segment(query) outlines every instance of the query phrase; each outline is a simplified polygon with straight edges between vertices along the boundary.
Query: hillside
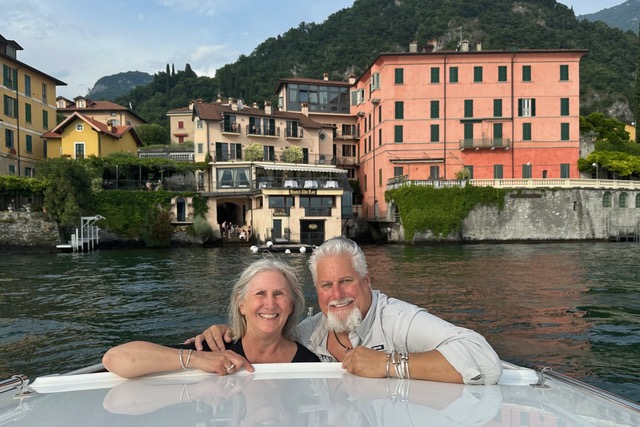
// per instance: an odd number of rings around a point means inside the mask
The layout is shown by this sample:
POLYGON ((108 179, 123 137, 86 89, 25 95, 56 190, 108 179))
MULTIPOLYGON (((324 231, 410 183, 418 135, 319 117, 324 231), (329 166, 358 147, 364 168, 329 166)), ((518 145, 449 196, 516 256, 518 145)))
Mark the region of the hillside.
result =
POLYGON ((420 47, 432 39, 438 39, 445 49, 456 49, 460 39, 469 40, 471 47, 481 42, 483 50, 514 48, 570 49, 590 49, 581 62, 581 113, 585 115, 598 111, 627 122, 633 121, 632 109, 638 102, 633 95, 638 54, 638 38, 635 34, 610 27, 603 23, 577 19, 572 10, 554 0, 356 0, 352 7, 335 12, 321 24, 303 22, 281 35, 267 39, 249 55, 243 55, 235 62, 218 69, 215 78, 198 77, 191 72, 180 73, 170 72, 156 74, 151 85, 137 88, 117 101, 126 105, 130 102, 140 108, 136 112, 150 122, 167 124, 165 114, 168 109, 187 105, 189 99, 213 100, 218 93, 225 97, 243 98, 247 103, 273 100, 273 91, 279 78, 292 77, 320 78, 327 71, 332 79, 346 81, 350 73, 361 74, 379 53, 407 51, 410 40, 417 40, 420 47))
POLYGON ((153 78, 150 74, 137 71, 130 71, 128 72, 123 72, 113 75, 103 77, 98 80, 89 92, 87 96, 94 100, 108 100, 113 101, 117 98, 126 94, 136 87, 141 85, 145 85, 151 82, 153 78))
POLYGON ((624 31, 631 31, 637 34, 638 32, 640 21, 640 0, 627 0, 627 1, 619 5, 596 12, 591 14, 579 15, 577 19, 583 19, 594 22, 597 21, 601 21, 613 28, 618 28, 624 31))

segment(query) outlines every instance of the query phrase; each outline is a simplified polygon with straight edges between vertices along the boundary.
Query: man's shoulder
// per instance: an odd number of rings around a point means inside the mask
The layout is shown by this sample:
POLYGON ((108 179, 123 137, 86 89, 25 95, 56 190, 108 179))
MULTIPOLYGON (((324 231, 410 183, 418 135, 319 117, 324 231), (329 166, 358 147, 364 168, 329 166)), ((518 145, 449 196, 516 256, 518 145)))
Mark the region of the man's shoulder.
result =
POLYGON ((304 318, 298 325, 296 329, 297 329, 298 336, 304 344, 309 338, 320 322, 322 317, 322 313, 321 312, 311 317, 304 318))
POLYGON ((418 311, 424 311, 424 309, 418 306, 399 299, 389 297, 383 293, 379 293, 377 300, 377 309, 381 315, 386 316, 394 316, 404 312, 409 312, 414 313, 418 311))

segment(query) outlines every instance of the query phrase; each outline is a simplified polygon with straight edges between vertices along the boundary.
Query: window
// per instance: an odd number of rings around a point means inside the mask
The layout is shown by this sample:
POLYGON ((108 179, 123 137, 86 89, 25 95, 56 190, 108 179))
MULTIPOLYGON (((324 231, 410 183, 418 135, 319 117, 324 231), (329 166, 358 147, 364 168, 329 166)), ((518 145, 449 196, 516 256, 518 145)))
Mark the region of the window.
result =
POLYGON ((289 216, 290 208, 295 206, 294 200, 294 196, 273 196, 273 195, 268 198, 269 201, 268 206, 270 209, 274 209, 274 216, 280 215, 281 216, 289 216))
POLYGON ((439 101, 437 100, 433 100, 431 101, 430 102, 430 118, 435 119, 439 118, 439 101))
POLYGON ((635 200, 635 206, 636 208, 640 208, 640 193, 636 195, 635 200))
POLYGON ((297 120, 287 120, 286 123, 286 137, 291 138, 301 138, 302 136, 302 129, 300 129, 299 124, 297 120))
POLYGON ((503 165, 501 164, 495 164, 493 167, 493 178, 496 179, 503 179, 503 165))
POLYGON ((435 165, 431 165, 430 167, 429 180, 438 180, 440 176, 439 171, 439 166, 435 165))
POLYGON ((379 128, 378 131, 378 144, 380 147, 383 143, 382 135, 382 128, 379 128))
POLYGON ((198 154, 202 154, 203 152, 203 143, 198 143, 197 146, 197 152, 198 154))
POLYGON ((9 129, 5 129, 5 146, 8 148, 13 148, 14 146, 14 131, 9 129))
POLYGON ((15 165, 11 164, 8 166, 9 174, 11 175, 15 175, 16 171, 15 165))
POLYGON ((502 100, 500 99, 494 99, 493 102, 493 116, 496 117, 502 117, 502 100))
MULTIPOLYGON (((394 177, 402 176, 404 175, 404 171, 402 166, 395 166, 394 169, 394 177)), ((639 200, 640 200, 640 198, 636 199, 639 200)))
POLYGON ((507 82, 507 66, 498 66, 498 82, 507 82))
POLYGON ((397 143, 402 143, 403 141, 403 126, 401 125, 396 125, 394 128, 394 142, 397 143))
POLYGON ((342 147, 342 156, 347 157, 355 157, 356 153, 356 146, 352 144, 344 144, 342 147))
POLYGON ((464 117, 467 118, 472 118, 473 116, 473 100, 464 100, 464 117))
POLYGON ((457 83, 458 81, 458 67, 450 67, 449 70, 449 82, 452 83, 457 83))
POLYGON ((378 108, 378 123, 381 123, 382 121, 382 108, 381 104, 378 108))
POLYGON ((474 66, 474 81, 475 83, 479 83, 483 81, 483 67, 481 66, 474 66))
POLYGON ((6 88, 11 90, 15 90, 17 82, 16 80, 17 76, 17 70, 3 63, 3 84, 6 88))
POLYGON ((328 196, 300 196, 300 206, 305 209, 305 216, 331 216, 331 210, 334 206, 334 197, 328 196))
POLYGON ((178 121, 178 129, 184 129, 184 121, 178 121))
POLYGON ((230 132, 239 133, 240 129, 239 126, 236 121, 237 119, 235 115, 231 115, 225 114, 223 118, 223 132, 230 132))
POLYGON ((370 91, 374 91, 375 90, 380 89, 380 77, 379 73, 375 72, 377 73, 372 73, 370 85, 370 91))
POLYGON ((474 169, 473 165, 464 165, 463 168, 463 170, 467 172, 467 175, 469 179, 474 179, 474 169))
POLYGON ((561 123, 561 139, 562 141, 566 141, 570 140, 570 124, 568 123, 561 123))
POLYGON ((434 124, 430 125, 430 142, 439 142, 439 125, 437 124, 434 124))
POLYGON ((30 76, 25 74, 24 77, 24 94, 26 97, 30 97, 32 96, 31 87, 31 78, 30 76))
POLYGON ((268 161, 274 161, 276 160, 275 151, 275 147, 266 145, 264 146, 263 147, 263 160, 268 161))
POLYGON ((622 208, 626 208, 627 206, 627 202, 628 196, 626 192, 622 192, 619 197, 619 207, 622 208))
POLYGON ((560 163, 560 178, 570 178, 570 164, 566 163, 562 163, 561 165, 560 163))
POLYGON ((404 102, 402 101, 396 101, 395 104, 395 119, 404 119, 404 102))
POLYGON ((560 81, 568 81, 569 79, 569 66, 567 65, 560 65, 560 81))
POLYGON ((49 127, 49 122, 48 111, 44 110, 43 110, 42 114, 42 118, 43 128, 48 129, 49 127))
POLYGON ((530 82, 531 80, 531 66, 529 65, 523 65, 522 68, 522 81, 525 82, 530 82))
POLYGON ((533 178, 532 177, 532 165, 529 163, 522 165, 522 178, 527 179, 533 178))
POLYGON ((464 126, 464 134, 465 146, 470 143, 472 147, 474 135, 473 123, 465 123, 464 126))
POLYGON ((355 106, 364 103, 365 101, 364 89, 358 89, 360 90, 352 91, 351 94, 351 105, 355 106))
POLYGON ((32 153, 33 151, 33 139, 32 135, 27 135, 26 138, 26 150, 28 153, 32 153))
POLYGON ((378 179, 379 177, 378 181, 379 181, 378 185, 381 186, 382 186, 382 169, 379 169, 378 172, 378 176, 379 174, 378 179))
POLYGON ((217 161, 242 160, 242 144, 236 143, 228 143, 216 142, 215 147, 215 160, 217 161))
POLYGON ((611 193, 607 191, 603 195, 603 199, 602 206, 606 208, 608 207, 612 207, 612 197, 611 193))
POLYGON ((535 104, 535 99, 518 99, 518 116, 523 117, 536 117, 535 104))
POLYGON ((25 176, 28 177, 33 177, 33 169, 29 167, 25 167, 25 176))
POLYGON ((4 114, 9 117, 16 117, 17 110, 18 106, 17 103, 17 99, 15 99, 6 95, 4 95, 4 114))
POLYGON ((203 127, 203 125, 202 120, 201 120, 197 118, 195 120, 196 124, 196 126, 198 129, 202 129, 203 127))
POLYGON ((367 175, 365 174, 363 179, 364 181, 363 185, 364 191, 367 191, 367 185, 368 181, 367 179, 367 175))
POLYGON ((82 123, 78 123, 77 125, 76 123, 75 130, 79 132, 80 132, 84 130, 84 127, 82 123))
POLYGON ((532 140, 531 123, 523 123, 522 126, 522 137, 523 141, 530 141, 532 140))
POLYGON ((403 68, 395 68, 395 78, 394 80, 395 84, 403 84, 404 82, 404 77, 403 68))
POLYGON ((48 88, 46 83, 42 83, 42 102, 45 104, 47 104, 47 92, 48 88))
POLYGON ((27 103, 25 103, 25 119, 26 123, 32 123, 32 108, 31 104, 27 103))
POLYGON ((250 172, 249 168, 226 168, 224 169, 217 169, 216 173, 217 179, 217 188, 248 188, 250 185, 250 179, 249 181, 250 172))
POLYGON ((440 83, 440 69, 437 67, 432 67, 430 71, 431 71, 431 83, 440 83))
POLYGON ((502 146, 503 132, 503 124, 501 123, 493 123, 493 132, 494 146, 498 147, 502 146))
POLYGON ((563 116, 569 116, 569 98, 561 98, 560 101, 560 115, 563 116))
POLYGON ((85 144, 82 142, 77 142, 74 144, 75 150, 74 148, 75 155, 74 159, 84 159, 85 157, 85 144))

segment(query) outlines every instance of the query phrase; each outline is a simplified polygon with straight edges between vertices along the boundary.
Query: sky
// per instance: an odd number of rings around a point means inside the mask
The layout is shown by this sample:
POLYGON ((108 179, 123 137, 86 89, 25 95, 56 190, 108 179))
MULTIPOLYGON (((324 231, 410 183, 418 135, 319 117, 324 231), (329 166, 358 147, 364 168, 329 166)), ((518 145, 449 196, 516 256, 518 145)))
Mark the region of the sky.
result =
MULTIPOLYGON (((332 14, 353 4, 354 0, 163 0, 112 0, 105 2, 90 0, 0 0, 1 21, 0 34, 7 39, 16 41, 24 50, 17 52, 19 60, 67 84, 57 88, 57 94, 71 99, 86 95, 100 77, 128 71, 140 71, 152 74, 166 70, 166 64, 172 64, 176 70, 183 70, 187 62, 198 76, 214 76, 216 69, 233 62, 242 54, 248 55, 266 39, 280 35, 304 22, 322 23, 332 14)), ((623 3, 626 0, 560 0, 564 5, 573 6, 576 15, 591 13, 623 3)))

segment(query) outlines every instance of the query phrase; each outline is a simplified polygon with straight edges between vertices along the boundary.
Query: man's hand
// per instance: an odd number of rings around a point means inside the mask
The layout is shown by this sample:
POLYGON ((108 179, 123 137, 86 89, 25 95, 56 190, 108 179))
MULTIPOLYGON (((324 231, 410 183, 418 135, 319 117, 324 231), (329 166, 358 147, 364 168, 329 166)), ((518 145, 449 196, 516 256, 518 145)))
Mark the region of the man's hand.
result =
POLYGON ((188 344, 195 343, 195 346, 198 351, 203 351, 203 341, 207 343, 212 351, 225 351, 225 342, 227 343, 231 342, 231 335, 230 328, 226 325, 213 325, 200 334, 186 340, 183 344, 188 344))
POLYGON ((383 352, 366 348, 368 347, 359 346, 348 351, 343 360, 342 367, 352 374, 364 377, 373 378, 382 378, 386 377, 386 364, 387 354, 383 352))

